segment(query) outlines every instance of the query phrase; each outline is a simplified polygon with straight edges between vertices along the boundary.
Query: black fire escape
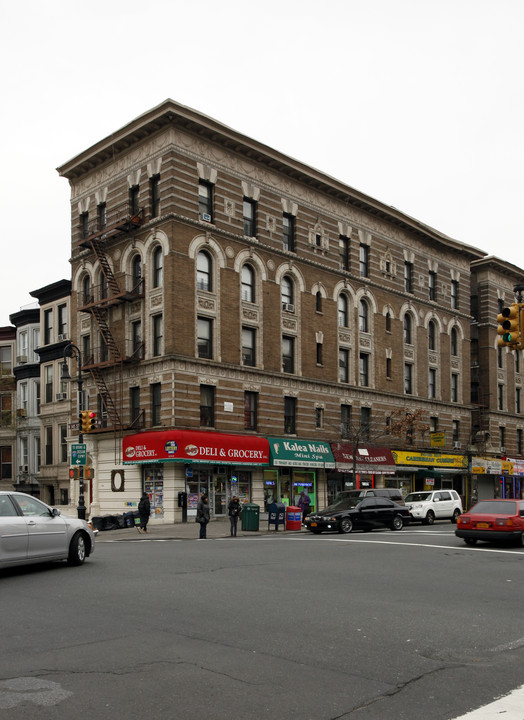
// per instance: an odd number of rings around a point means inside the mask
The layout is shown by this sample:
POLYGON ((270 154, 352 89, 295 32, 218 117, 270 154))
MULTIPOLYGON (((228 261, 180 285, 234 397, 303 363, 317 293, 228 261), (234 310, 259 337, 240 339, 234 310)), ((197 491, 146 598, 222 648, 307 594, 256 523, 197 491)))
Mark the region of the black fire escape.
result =
POLYGON ((126 323, 122 320, 112 333, 110 322, 110 310, 116 306, 142 299, 144 294, 143 279, 122 273, 114 275, 104 249, 110 240, 120 236, 133 234, 143 223, 143 208, 133 214, 127 205, 116 209, 101 222, 100 215, 94 224, 83 222, 80 228, 80 238, 77 245, 91 250, 97 260, 103 282, 82 289, 78 297, 78 312, 88 312, 93 320, 92 327, 98 327, 98 343, 91 335, 91 343, 88 352, 84 352, 83 369, 91 375, 99 395, 102 414, 98 431, 117 431, 137 426, 138 418, 128 424, 124 422, 122 404, 123 364, 137 362, 143 358, 143 342, 133 343, 125 334, 126 323))

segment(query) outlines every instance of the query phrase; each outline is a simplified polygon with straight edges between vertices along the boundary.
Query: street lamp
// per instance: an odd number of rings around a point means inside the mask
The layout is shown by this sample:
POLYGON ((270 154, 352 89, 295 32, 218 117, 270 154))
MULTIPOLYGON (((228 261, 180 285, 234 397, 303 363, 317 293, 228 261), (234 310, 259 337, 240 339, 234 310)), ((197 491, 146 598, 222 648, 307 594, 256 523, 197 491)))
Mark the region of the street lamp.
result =
MULTIPOLYGON (((76 380, 78 388, 78 414, 79 424, 78 440, 79 444, 83 444, 83 438, 81 418, 81 414, 84 409, 82 366, 81 352, 78 347, 72 343, 68 343, 64 349, 64 357, 62 365, 61 376, 61 381, 71 381, 67 360, 68 357, 76 357, 78 366, 78 376, 76 380)), ((86 520, 86 511, 84 493, 84 467, 80 464, 78 468, 79 486, 79 492, 77 514, 79 519, 86 520)))

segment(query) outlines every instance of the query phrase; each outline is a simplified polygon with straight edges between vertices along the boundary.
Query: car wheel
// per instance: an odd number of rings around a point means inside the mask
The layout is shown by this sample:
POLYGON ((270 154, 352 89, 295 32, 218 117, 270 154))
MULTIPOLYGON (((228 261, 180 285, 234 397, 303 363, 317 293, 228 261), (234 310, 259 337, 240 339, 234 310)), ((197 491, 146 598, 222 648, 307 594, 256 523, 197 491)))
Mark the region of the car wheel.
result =
POLYGON ((398 531, 402 529, 404 524, 403 519, 400 515, 395 515, 392 522, 391 529, 395 531, 398 531))
POLYGON ((86 540, 84 534, 78 531, 72 538, 69 548, 68 563, 71 565, 82 565, 84 562, 87 554, 86 547, 86 540))
POLYGON ((351 533, 353 528, 353 524, 351 519, 349 518, 344 518, 340 521, 339 528, 339 532, 344 534, 351 533))
POLYGON ((522 532, 520 537, 517 541, 517 546, 522 547, 524 547, 524 532, 522 532))
POLYGON ((435 520, 435 516, 433 512, 430 509, 427 514, 425 520, 422 522, 427 525, 433 525, 435 520))
POLYGON ((453 512, 453 514, 451 518, 451 522, 453 523, 457 523, 457 520, 460 514, 461 514, 460 511, 456 508, 453 512))
POLYGON ((470 538, 465 538, 464 540, 467 545, 472 546, 476 545, 478 539, 469 537, 470 538))

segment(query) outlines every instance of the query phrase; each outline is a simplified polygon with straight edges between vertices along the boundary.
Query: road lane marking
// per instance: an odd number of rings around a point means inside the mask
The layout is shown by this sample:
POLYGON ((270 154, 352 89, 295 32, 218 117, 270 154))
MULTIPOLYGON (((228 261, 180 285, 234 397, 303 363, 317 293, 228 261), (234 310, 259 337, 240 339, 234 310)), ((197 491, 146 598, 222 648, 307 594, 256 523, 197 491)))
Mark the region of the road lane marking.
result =
POLYGON ((521 686, 507 695, 500 698, 489 704, 455 718, 453 720, 494 720, 498 717, 504 718, 504 720, 524 720, 524 686, 521 686))

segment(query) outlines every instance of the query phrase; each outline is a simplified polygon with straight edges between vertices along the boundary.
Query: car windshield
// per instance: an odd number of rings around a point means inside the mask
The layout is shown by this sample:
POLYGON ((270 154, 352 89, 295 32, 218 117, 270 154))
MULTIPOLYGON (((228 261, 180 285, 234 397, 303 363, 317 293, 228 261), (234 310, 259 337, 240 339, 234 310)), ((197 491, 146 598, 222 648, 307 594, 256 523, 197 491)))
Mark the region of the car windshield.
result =
POLYGON ((414 492, 416 493, 411 493, 406 496, 405 501, 406 503, 411 502, 422 502, 430 500, 431 492, 414 492))
POLYGON ((363 498, 356 496, 349 497, 342 497, 339 499, 335 500, 332 504, 321 511, 322 514, 326 514, 343 511, 349 509, 354 508, 362 502, 363 498))
POLYGON ((469 512, 473 514, 489 514, 512 515, 517 515, 517 504, 513 502, 500 501, 494 500, 485 500, 479 502, 474 506, 473 506, 469 512))

